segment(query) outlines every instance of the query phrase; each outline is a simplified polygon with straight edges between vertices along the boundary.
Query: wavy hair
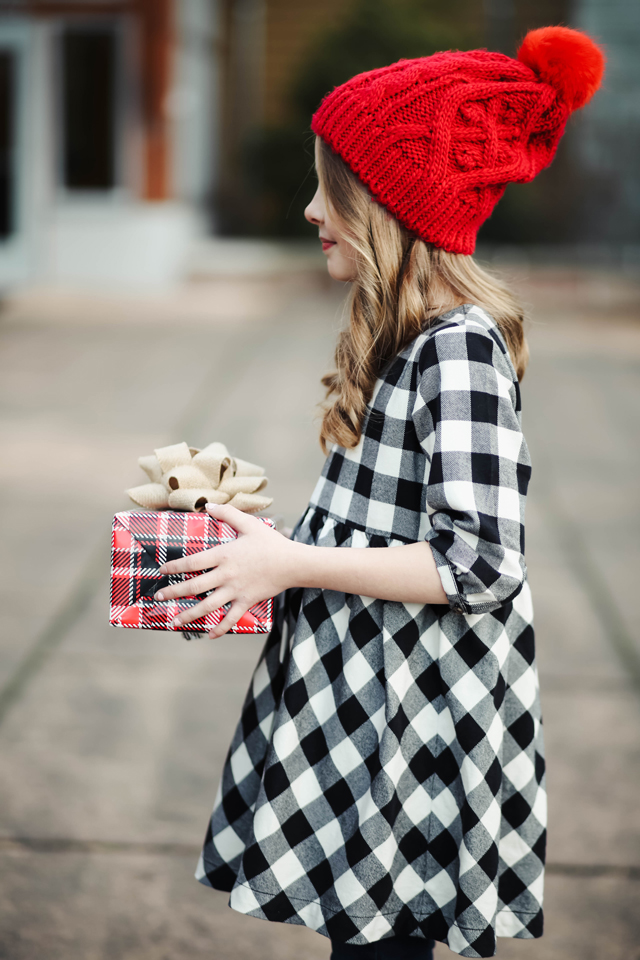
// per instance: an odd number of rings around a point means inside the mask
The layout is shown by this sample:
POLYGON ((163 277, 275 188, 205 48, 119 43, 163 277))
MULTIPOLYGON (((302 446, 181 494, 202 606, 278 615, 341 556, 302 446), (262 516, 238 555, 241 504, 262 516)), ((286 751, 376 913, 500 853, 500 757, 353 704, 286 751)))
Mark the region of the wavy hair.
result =
POLYGON ((354 448, 360 440, 364 416, 377 379, 383 368, 439 315, 464 303, 478 304, 494 318, 505 340, 519 380, 524 374, 529 356, 523 330, 523 310, 516 298, 503 283, 478 265, 471 256, 449 253, 421 240, 404 227, 377 202, 347 165, 321 138, 316 138, 316 166, 320 187, 327 207, 341 234, 352 246, 356 261, 356 272, 347 306, 349 319, 345 329, 339 334, 335 355, 335 370, 321 378, 327 390, 319 440, 325 454, 332 441, 345 448, 354 448))

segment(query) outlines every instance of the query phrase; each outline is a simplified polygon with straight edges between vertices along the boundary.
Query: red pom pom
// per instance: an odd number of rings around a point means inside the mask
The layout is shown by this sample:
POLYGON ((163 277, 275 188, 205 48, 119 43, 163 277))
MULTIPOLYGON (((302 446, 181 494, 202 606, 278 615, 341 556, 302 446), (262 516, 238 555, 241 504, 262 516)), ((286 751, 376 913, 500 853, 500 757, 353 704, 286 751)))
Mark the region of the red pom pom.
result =
POLYGON ((582 32, 564 27, 557 26, 540 28, 529 32, 525 37, 517 55, 518 59, 533 70, 541 79, 555 88, 559 96, 571 110, 578 109, 587 103, 601 84, 606 59, 602 51, 591 38, 582 32))

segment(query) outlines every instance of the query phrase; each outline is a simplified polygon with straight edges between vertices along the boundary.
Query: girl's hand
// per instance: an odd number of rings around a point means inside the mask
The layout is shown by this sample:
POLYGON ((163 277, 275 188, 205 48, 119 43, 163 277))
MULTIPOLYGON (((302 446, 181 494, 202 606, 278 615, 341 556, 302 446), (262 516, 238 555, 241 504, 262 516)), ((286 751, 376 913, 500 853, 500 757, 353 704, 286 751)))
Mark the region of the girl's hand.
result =
POLYGON ((194 607, 176 617, 174 623, 185 625, 230 602, 231 606, 221 623, 209 632, 209 637, 219 637, 226 633, 241 617, 253 605, 292 586, 295 579, 295 544, 284 536, 255 518, 231 506, 207 504, 206 509, 211 516, 228 524, 238 531, 238 539, 183 558, 165 563, 160 569, 160 573, 173 575, 187 572, 208 571, 183 583, 165 587, 154 595, 156 600, 165 600, 194 596, 213 590, 213 592, 194 607))

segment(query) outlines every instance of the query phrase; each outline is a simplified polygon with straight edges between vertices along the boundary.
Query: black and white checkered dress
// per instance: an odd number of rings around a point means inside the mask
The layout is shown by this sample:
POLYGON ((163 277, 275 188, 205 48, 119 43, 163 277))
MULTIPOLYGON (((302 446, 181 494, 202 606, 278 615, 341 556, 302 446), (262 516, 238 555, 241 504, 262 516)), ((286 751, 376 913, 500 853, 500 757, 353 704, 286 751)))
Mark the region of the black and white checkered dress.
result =
POLYGON ((394 547, 424 539, 430 542, 450 605, 404 604, 319 589, 292 589, 278 599, 277 620, 257 667, 228 756, 197 876, 204 883, 231 892, 230 906, 252 916, 308 926, 336 941, 364 944, 398 934, 441 940, 462 957, 493 957, 497 936, 529 938, 541 936, 545 835, 544 762, 530 595, 523 556, 525 498, 530 472, 528 452, 521 432, 519 388, 506 346, 492 319, 477 306, 463 306, 441 318, 397 356, 378 380, 358 447, 331 451, 295 539, 323 547, 394 547))

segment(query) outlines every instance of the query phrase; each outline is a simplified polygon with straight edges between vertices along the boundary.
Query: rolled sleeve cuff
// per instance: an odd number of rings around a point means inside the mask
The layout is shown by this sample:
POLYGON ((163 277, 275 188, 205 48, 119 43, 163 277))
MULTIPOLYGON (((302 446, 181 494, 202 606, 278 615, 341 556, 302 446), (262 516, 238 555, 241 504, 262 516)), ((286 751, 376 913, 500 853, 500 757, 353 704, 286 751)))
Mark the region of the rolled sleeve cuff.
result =
MULTIPOLYGON (((460 614, 481 614, 499 609, 503 604, 490 590, 470 595, 462 593, 459 586, 458 575, 454 565, 429 541, 437 536, 436 531, 432 531, 424 539, 429 542, 444 591, 447 597, 451 611, 460 614)), ((522 584, 520 583, 508 599, 512 599, 520 591, 522 584)))
POLYGON ((443 589, 448 599, 449 605, 453 612, 460 613, 472 613, 471 609, 468 603, 458 590, 453 567, 445 557, 435 548, 430 544, 436 567, 442 583, 443 589))

